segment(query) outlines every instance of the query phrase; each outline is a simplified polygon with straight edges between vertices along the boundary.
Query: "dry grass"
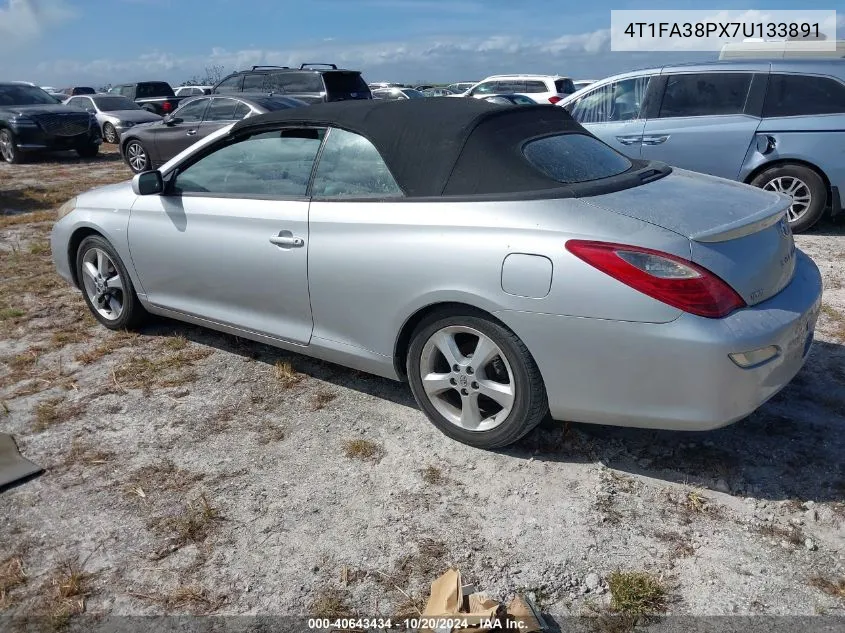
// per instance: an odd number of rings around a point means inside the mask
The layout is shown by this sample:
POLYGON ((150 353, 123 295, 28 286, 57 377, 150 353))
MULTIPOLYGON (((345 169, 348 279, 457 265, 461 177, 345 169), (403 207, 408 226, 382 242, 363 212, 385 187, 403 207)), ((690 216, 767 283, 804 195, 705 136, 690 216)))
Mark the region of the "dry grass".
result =
POLYGON ((165 339, 163 345, 167 348, 171 350, 176 351, 182 350, 186 348, 188 344, 187 338, 183 335, 179 334, 174 334, 174 335, 165 339))
POLYGON ((66 627, 72 617, 85 612, 85 598, 90 594, 89 583, 92 576, 83 569, 84 565, 80 565, 75 561, 68 561, 61 564, 59 568, 54 572, 50 581, 50 593, 47 603, 47 612, 51 623, 54 629, 61 629, 66 627))
POLYGON ((379 461, 384 454, 384 449, 377 443, 364 439, 347 440, 344 445, 344 449, 346 457, 359 460, 376 462, 379 461))
POLYGON ((138 333, 122 330, 121 331, 113 332, 108 339, 99 345, 78 355, 75 359, 82 364, 87 365, 95 362, 101 358, 119 349, 135 345, 139 337, 138 333))
POLYGON ((791 526, 785 527, 773 524, 765 524, 756 528, 757 533, 766 538, 772 539, 780 541, 784 541, 794 546, 798 546, 804 543, 805 537, 802 529, 797 526, 791 526))
POLYGON ((815 588, 830 596, 845 600, 845 576, 835 581, 829 579, 821 576, 814 576, 807 582, 810 586, 815 588))
POLYGON ((292 387, 302 381, 304 377, 303 375, 295 371, 291 363, 288 361, 278 360, 273 367, 273 373, 277 381, 278 381, 286 388, 292 387))
POLYGON ((430 485, 440 485, 445 481, 445 477, 442 471, 439 467, 429 465, 421 471, 421 475, 424 482, 430 485))
POLYGON ((320 590, 312 601, 309 608, 309 615, 316 618, 327 618, 331 619, 338 618, 353 617, 357 614, 348 603, 349 597, 348 592, 332 587, 325 587, 320 590))
POLYGON ((25 311, 18 308, 9 307, 0 308, 0 321, 4 321, 21 317, 27 313, 25 311))
POLYGON ((136 496, 141 496, 136 492, 140 489, 144 494, 144 498, 148 495, 161 495, 167 493, 185 493, 205 476, 202 474, 194 473, 177 467, 174 463, 169 460, 142 467, 130 474, 123 483, 125 489, 136 496))
POLYGON ((608 576, 607 581, 611 596, 611 609, 615 612, 627 616, 644 616, 653 614, 664 613, 667 609, 668 600, 667 591, 659 579, 646 572, 629 572, 615 571, 608 576))
POLYGON ((70 450, 66 455, 64 461, 64 466, 69 467, 76 465, 83 466, 95 466, 107 463, 114 459, 115 454, 89 443, 74 439, 70 450))
POLYGON ((659 531, 654 534, 657 539, 671 546, 670 553, 671 558, 683 558, 695 555, 695 550, 690 540, 678 532, 663 531, 659 531))
POLYGON ((845 314, 840 311, 829 304, 823 303, 821 307, 821 312, 831 323, 833 331, 833 335, 840 340, 845 340, 845 314))
POLYGON ((326 406, 337 398, 337 394, 329 391, 321 391, 316 392, 312 398, 310 409, 313 411, 318 411, 324 409, 326 406))
POLYGON ((226 601, 226 596, 213 594, 204 587, 197 585, 179 585, 168 594, 149 594, 133 592, 131 596, 158 604, 167 610, 176 609, 186 609, 194 615, 206 615, 217 611, 226 601))
POLYGON ((214 526, 221 518, 219 511, 211 505, 204 493, 196 499, 187 503, 181 512, 177 515, 166 517, 157 522, 157 526, 170 532, 170 538, 173 544, 179 548, 191 543, 201 544, 208 538, 214 526))
POLYGON ((36 432, 40 432, 58 424, 64 423, 76 418, 84 412, 86 408, 85 404, 81 402, 73 403, 67 403, 62 397, 55 397, 38 404, 35 409, 35 415, 33 424, 33 428, 36 432))
POLYGON ((173 387, 192 383, 197 379, 197 375, 192 369, 196 362, 212 354, 213 350, 202 348, 195 348, 162 355, 157 357, 141 356, 134 356, 117 366, 114 371, 114 379, 118 386, 125 389, 142 389, 146 394, 158 387, 173 387))
POLYGON ((23 569, 22 560, 18 557, 11 557, 0 563, 0 612, 4 611, 12 604, 13 600, 9 595, 9 591, 26 583, 27 577, 23 569))

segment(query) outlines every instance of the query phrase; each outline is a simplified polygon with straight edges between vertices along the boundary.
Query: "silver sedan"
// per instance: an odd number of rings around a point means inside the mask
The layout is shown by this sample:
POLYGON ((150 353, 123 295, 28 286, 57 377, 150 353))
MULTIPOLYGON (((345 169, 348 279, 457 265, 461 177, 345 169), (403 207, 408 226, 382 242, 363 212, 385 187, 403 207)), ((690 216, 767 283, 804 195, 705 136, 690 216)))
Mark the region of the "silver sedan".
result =
POLYGON ((652 162, 629 160, 585 131, 563 109, 546 106, 501 106, 464 98, 318 104, 245 119, 193 145, 155 171, 139 174, 130 182, 95 189, 63 205, 52 233, 52 251, 58 273, 80 289, 94 316, 108 329, 134 327, 147 312, 198 324, 398 380, 407 380, 422 410, 440 430, 456 440, 487 449, 512 444, 548 415, 560 420, 679 430, 712 430, 745 417, 785 386, 803 366, 811 345, 822 294, 820 273, 810 258, 796 249, 784 216, 791 201, 782 195, 652 162))
POLYGON ((82 109, 94 114, 102 130, 103 136, 107 143, 117 144, 124 132, 138 124, 149 123, 162 120, 161 116, 143 109, 133 101, 124 96, 109 94, 97 94, 93 95, 80 95, 69 98, 64 103, 69 106, 82 109))

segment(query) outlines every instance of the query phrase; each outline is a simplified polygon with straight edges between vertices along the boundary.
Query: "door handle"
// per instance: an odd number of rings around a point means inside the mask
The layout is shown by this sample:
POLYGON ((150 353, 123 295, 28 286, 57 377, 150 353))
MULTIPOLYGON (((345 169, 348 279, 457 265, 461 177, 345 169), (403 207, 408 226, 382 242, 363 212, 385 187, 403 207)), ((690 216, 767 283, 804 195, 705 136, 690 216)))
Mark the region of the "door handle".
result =
POLYGON ((641 135, 630 135, 628 136, 617 136, 616 139, 619 142, 624 145, 632 145, 641 141, 642 139, 641 135))
POLYGON ((269 241, 275 245, 284 248, 296 248, 304 246, 304 241, 301 237, 293 236, 291 232, 287 231, 282 231, 278 235, 270 236, 269 241))
POLYGON ((642 141, 643 145, 656 145, 661 144, 667 141, 671 137, 668 135, 654 135, 652 136, 643 136, 642 141))
POLYGON ((197 134, 197 130, 195 129, 191 129, 186 132, 187 137, 188 136, 193 136, 197 134))

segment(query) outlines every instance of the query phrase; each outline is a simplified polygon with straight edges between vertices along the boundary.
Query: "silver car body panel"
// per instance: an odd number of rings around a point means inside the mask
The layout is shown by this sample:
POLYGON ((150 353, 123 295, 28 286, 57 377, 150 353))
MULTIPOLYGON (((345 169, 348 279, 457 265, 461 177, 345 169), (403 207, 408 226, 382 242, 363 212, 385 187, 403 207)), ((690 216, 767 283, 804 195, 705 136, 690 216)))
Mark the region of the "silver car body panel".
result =
MULTIPOLYGON (((821 278, 812 260, 794 250, 791 234, 781 233, 776 219, 785 200, 775 194, 705 176, 680 171, 651 183, 614 193, 589 197, 509 201, 398 201, 252 200, 226 198, 135 196, 128 182, 79 195, 75 209, 55 224, 52 236, 53 257, 60 274, 72 281, 70 243, 78 230, 96 230, 110 240, 127 267, 140 299, 148 310, 394 379, 402 377, 403 365, 395 356, 400 332, 420 311, 445 302, 471 306, 497 317, 524 341, 543 374, 552 413, 557 419, 687 430, 715 428, 744 417, 788 383, 805 361, 821 298, 821 278), (721 319, 698 318, 640 293, 578 259, 564 248, 568 239, 614 241, 658 250, 711 267, 754 304, 721 319), (776 344, 778 356, 759 367, 740 369, 727 355, 776 344), (742 207, 748 224, 759 223, 759 230, 737 239, 705 242, 693 238, 740 230, 742 207), (302 245, 284 250, 269 240, 284 231, 302 239, 302 245), (779 263, 782 252, 792 253, 793 263, 787 274, 779 263), (758 280, 744 268, 767 271, 758 280), (758 285, 764 289, 759 298, 751 296, 758 285)), ((163 165, 165 175, 183 160, 228 132, 225 127, 163 165)))

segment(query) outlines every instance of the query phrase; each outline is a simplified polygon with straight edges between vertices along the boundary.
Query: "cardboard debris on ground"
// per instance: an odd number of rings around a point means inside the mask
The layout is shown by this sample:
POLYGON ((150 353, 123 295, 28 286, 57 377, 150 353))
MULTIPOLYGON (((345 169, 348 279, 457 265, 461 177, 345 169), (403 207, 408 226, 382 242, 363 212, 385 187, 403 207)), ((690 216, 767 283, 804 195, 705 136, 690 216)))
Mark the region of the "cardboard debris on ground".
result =
POLYGON ((548 629, 539 611, 528 598, 517 594, 506 607, 471 585, 462 585, 460 570, 450 569, 431 583, 431 592, 422 616, 423 622, 434 623, 441 618, 447 626, 449 621, 458 622, 466 626, 447 628, 420 628, 418 633, 456 633, 461 630, 481 633, 494 630, 506 629, 508 620, 521 623, 518 629, 511 626, 511 630, 518 630, 522 633, 541 633, 548 629))

